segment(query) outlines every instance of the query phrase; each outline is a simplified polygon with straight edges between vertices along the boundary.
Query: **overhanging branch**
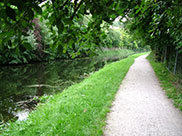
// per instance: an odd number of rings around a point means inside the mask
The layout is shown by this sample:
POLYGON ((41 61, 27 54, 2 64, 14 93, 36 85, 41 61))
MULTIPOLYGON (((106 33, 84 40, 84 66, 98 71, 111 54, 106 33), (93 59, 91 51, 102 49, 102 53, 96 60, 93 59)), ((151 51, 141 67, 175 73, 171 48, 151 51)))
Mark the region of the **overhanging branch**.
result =
POLYGON ((73 19, 76 14, 76 13, 80 7, 83 2, 83 0, 81 0, 79 3, 79 4, 75 9, 70 19, 73 20, 73 19))

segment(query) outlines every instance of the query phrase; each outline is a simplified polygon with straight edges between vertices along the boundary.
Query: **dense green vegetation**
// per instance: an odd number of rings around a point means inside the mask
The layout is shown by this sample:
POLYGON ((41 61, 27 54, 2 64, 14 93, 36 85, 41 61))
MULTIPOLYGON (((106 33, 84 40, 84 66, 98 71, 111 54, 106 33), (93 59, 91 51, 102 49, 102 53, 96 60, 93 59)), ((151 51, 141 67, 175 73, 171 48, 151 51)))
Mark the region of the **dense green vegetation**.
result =
POLYGON ((173 99, 173 100, 175 107, 180 108, 178 109, 182 110, 182 80, 175 76, 170 72, 169 71, 165 66, 164 64, 160 63, 155 61, 155 58, 153 53, 151 53, 148 57, 148 59, 150 62, 163 88, 165 90, 168 97, 169 98, 173 99))
POLYGON ((4 131, 2 135, 7 136, 15 136, 23 135, 21 136, 40 135, 44 136, 51 135, 101 135, 103 127, 105 124, 106 115, 108 111, 114 97, 119 87, 121 82, 125 76, 129 68, 133 63, 135 58, 143 54, 136 54, 120 61, 106 65, 104 68, 96 72, 86 79, 80 83, 73 85, 59 94, 55 95, 44 104, 39 105, 36 110, 31 113, 26 121, 11 123, 9 127, 4 131))
MULTIPOLYGON (((114 48, 112 47, 117 47, 131 49, 140 49, 141 47, 143 48, 139 40, 134 40, 133 36, 127 32, 124 28, 119 28, 123 25, 119 25, 118 27, 114 27, 115 25, 111 25, 113 26, 113 28, 110 28, 107 34, 107 36, 105 40, 103 40, 104 44, 103 45, 107 47, 114 48)), ((145 47, 145 49, 150 49, 147 47, 145 47)), ((114 23, 117 22, 116 20, 114 23)))
MULTIPOLYGON (((0 64, 9 64, 26 63, 34 61, 49 60, 60 58, 72 58, 90 56, 94 56, 98 47, 113 47, 123 46, 126 48, 135 48, 138 42, 130 39, 127 42, 127 37, 123 38, 126 40, 122 44, 120 40, 121 31, 115 30, 110 27, 113 21, 124 11, 115 11, 115 7, 118 10, 125 6, 120 3, 116 4, 116 3, 108 0, 106 1, 92 1, 94 2, 88 0, 84 1, 83 0, 79 1, 77 0, 73 1, 67 0, 63 1, 59 0, 53 0, 49 1, 37 0, 36 1, 28 0, 27 1, 19 0, 15 2, 10 0, 4 0, 0 2, 0 12, 2 13, 0 17, 0 64)), ((112 25, 119 27, 123 24, 117 22, 112 25)))
POLYGON ((165 63, 169 70, 173 72, 173 73, 180 72, 182 73, 182 67, 181 69, 182 63, 181 64, 182 56, 182 41, 181 43, 182 35, 182 28, 181 30, 182 22, 182 1, 178 0, 164 0, 166 1, 160 0, 142 0, 141 2, 137 1, 137 5, 128 12, 130 13, 125 16, 128 18, 127 25, 127 27, 132 31, 136 38, 142 38, 142 42, 150 46, 155 54, 156 61, 157 60, 165 63))
MULTIPOLYGON (((107 45, 103 45, 111 40, 115 42, 107 46, 121 44, 118 41, 118 33, 113 32, 110 26, 117 17, 121 22, 125 22, 121 26, 129 29, 132 35, 132 41, 128 42, 131 44, 133 40, 132 47, 148 45, 154 50, 156 57, 159 61, 165 61, 169 69, 175 73, 177 68, 181 66, 181 63, 179 64, 178 58, 181 57, 182 46, 181 37, 181 33, 182 17, 181 13, 182 9, 182 2, 178 0, 165 0, 167 1, 159 0, 143 0, 131 1, 127 0, 123 1, 119 0, 111 1, 113 0, 92 0, 94 1, 86 0, 52 0, 48 1, 40 0, 26 0, 26 2, 22 0, 13 1, 11 0, 2 0, 0 3, 0 10, 1 14, 0 19, 0 59, 1 63, 25 63, 30 61, 55 59, 56 58, 71 58, 87 56, 95 54, 95 50, 99 47, 105 46, 107 45), (114 39, 110 37, 111 35, 115 37, 114 39)), ((113 26, 118 26, 119 23, 114 23, 113 26)))

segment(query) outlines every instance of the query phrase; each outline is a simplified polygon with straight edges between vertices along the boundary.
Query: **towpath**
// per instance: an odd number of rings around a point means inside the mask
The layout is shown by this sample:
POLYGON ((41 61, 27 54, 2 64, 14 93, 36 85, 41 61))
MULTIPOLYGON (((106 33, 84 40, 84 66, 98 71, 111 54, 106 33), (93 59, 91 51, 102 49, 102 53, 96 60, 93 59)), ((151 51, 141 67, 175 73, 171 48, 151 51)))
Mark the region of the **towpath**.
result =
POLYGON ((146 59, 146 54, 136 59, 134 64, 131 67, 122 83, 119 90, 116 95, 115 100, 112 107, 111 106, 111 111, 108 115, 107 120, 107 124, 105 129, 104 136, 182 136, 182 112, 181 112, 173 106, 172 101, 167 98, 164 91, 161 88, 158 80, 154 73, 154 72, 148 61, 146 59))

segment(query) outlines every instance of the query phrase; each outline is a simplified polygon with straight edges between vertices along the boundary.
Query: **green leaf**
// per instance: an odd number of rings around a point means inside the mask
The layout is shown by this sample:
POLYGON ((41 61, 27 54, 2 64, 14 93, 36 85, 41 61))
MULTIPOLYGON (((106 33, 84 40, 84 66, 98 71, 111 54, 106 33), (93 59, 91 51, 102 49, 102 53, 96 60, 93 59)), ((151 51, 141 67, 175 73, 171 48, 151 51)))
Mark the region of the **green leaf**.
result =
POLYGON ((60 55, 63 53, 63 48, 60 44, 58 47, 58 51, 60 55))
POLYGON ((34 49, 33 48, 30 43, 25 43, 23 44, 26 49, 30 50, 34 49))
POLYGON ((27 63, 28 62, 26 58, 24 57, 22 58, 24 63, 27 63))
POLYGON ((16 47, 16 54, 19 55, 20 51, 18 47, 16 47))
MULTIPOLYGON (((22 27, 26 28, 28 24, 29 23, 24 20, 21 21, 22 27)), ((26 32, 25 31, 25 33, 26 33, 26 32)))
POLYGON ((52 50, 55 51, 58 46, 57 42, 56 44, 55 42, 52 47, 52 50))
POLYGON ((8 63, 10 64, 16 64, 20 61, 17 60, 13 60, 8 63))
POLYGON ((62 33, 64 29, 64 25, 61 20, 57 20, 58 33, 62 33))
POLYGON ((15 10, 10 7, 8 5, 6 8, 6 13, 8 17, 15 21, 16 21, 16 12, 14 11, 15 10))
POLYGON ((72 24, 73 22, 70 18, 66 18, 63 20, 64 24, 72 24))

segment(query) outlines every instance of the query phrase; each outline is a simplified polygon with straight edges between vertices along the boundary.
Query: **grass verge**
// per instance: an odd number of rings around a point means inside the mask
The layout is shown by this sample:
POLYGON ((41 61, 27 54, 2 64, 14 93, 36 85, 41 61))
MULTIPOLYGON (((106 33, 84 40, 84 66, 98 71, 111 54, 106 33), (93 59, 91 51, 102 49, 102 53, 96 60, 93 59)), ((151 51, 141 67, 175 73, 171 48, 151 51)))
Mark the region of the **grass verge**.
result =
POLYGON ((117 49, 108 49, 101 51, 102 50, 97 51, 98 56, 95 58, 102 59, 107 59, 105 60, 110 59, 121 59, 133 54, 137 53, 132 50, 126 49, 115 48, 117 49))
POLYGON ((155 62, 154 55, 152 52, 147 58, 152 66, 160 82, 161 86, 166 92, 167 96, 173 100, 175 107, 180 108, 178 109, 182 110, 182 88, 179 86, 178 85, 179 78, 168 71, 164 64, 157 62, 155 62))
POLYGON ((49 101, 44 104, 39 105, 36 110, 31 113, 26 121, 17 121, 13 123, 10 123, 9 127, 4 130, 2 134, 4 136, 57 136, 78 136, 86 136, 91 135, 95 136, 103 134, 103 128, 105 125, 106 116, 109 111, 109 107, 111 106, 112 102, 121 82, 125 76, 130 67, 133 63, 135 58, 143 54, 135 54, 123 60, 106 65, 104 68, 96 72, 86 79, 79 83, 71 86, 65 90, 61 93, 53 96, 49 101))

